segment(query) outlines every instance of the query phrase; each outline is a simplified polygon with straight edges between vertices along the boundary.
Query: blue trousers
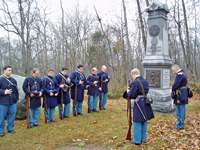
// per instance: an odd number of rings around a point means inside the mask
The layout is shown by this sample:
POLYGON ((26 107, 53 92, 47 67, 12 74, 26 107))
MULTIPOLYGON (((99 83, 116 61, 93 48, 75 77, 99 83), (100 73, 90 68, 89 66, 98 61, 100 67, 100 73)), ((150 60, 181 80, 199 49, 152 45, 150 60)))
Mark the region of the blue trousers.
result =
POLYGON ((7 131, 12 131, 14 126, 15 119, 17 106, 17 103, 16 103, 12 105, 0 105, 0 133, 4 133, 5 127, 5 118, 7 115, 7 131))
POLYGON ((178 122, 177 123, 176 128, 178 129, 182 129, 184 127, 186 115, 186 110, 185 105, 179 105, 180 107, 180 115, 179 112, 178 105, 176 105, 176 113, 178 122), (182 121, 181 123, 180 116, 182 120, 182 121))
MULTIPOLYGON (((63 116, 65 117, 69 117, 70 109, 70 103, 64 105, 63 116)), ((59 113, 59 117, 61 117, 61 111, 60 110, 61 104, 58 104, 59 113)))
POLYGON ((134 138, 132 142, 133 143, 140 144, 141 142, 145 142, 146 140, 147 126, 147 121, 143 122, 133 122, 133 138, 134 138))
POLYGON ((107 102, 107 93, 102 92, 101 97, 101 101, 102 109, 105 109, 105 106, 107 102))
POLYGON ((29 112, 29 120, 30 126, 37 125, 38 124, 38 120, 40 115, 41 110, 41 106, 35 109, 30 109, 29 112))
POLYGON ((90 99, 89 106, 91 111, 92 111, 97 108, 98 99, 97 92, 95 92, 95 96, 91 96, 90 94, 90 99))
MULTIPOLYGON (((82 105, 83 101, 76 101, 76 111, 77 113, 81 113, 82 111, 82 105)), ((72 105, 73 109, 73 115, 75 113, 75 109, 72 105)), ((73 106, 75 101, 73 98, 72 102, 73 100, 73 106)))
POLYGON ((47 116, 48 122, 55 120, 53 118, 55 112, 55 108, 48 108, 47 111, 47 116))

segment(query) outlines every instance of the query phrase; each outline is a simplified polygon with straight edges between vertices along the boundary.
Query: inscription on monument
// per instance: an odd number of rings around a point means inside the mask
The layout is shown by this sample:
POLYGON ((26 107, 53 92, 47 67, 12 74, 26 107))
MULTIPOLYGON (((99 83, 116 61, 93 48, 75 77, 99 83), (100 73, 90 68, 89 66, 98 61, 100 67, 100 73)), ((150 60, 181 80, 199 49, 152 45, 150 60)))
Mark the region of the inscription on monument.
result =
POLYGON ((155 37, 158 36, 159 32, 160 34, 160 27, 158 25, 154 25, 152 26, 151 26, 149 30, 149 34, 151 37, 155 37))
POLYGON ((149 87, 160 88, 161 74, 161 70, 146 70, 146 79, 149 83, 149 87))
POLYGON ((170 69, 163 69, 163 88, 169 88, 170 86, 170 69))

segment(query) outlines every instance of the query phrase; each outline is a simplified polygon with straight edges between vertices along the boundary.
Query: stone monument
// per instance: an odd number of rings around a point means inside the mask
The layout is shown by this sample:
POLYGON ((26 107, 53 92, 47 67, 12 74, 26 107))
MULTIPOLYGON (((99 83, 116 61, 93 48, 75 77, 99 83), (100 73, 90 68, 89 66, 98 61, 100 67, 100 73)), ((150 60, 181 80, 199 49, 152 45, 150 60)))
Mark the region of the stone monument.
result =
POLYGON ((18 85, 17 86, 19 94, 19 99, 17 103, 17 106, 16 119, 21 120, 26 119, 26 96, 22 88, 22 85, 25 79, 26 78, 18 75, 12 74, 11 77, 12 77, 16 80, 18 85))
POLYGON ((144 67, 144 77, 149 83, 150 90, 149 91, 148 95, 152 97, 154 101, 153 102, 152 107, 154 111, 159 113, 166 114, 164 113, 169 114, 174 112, 174 105, 171 98, 170 81, 170 71, 172 64, 171 60, 169 56, 168 45, 168 32, 167 15, 169 11, 167 4, 162 4, 159 0, 156 0, 145 10, 148 14, 148 20, 147 43, 147 48, 146 55, 144 58, 142 63, 144 67))

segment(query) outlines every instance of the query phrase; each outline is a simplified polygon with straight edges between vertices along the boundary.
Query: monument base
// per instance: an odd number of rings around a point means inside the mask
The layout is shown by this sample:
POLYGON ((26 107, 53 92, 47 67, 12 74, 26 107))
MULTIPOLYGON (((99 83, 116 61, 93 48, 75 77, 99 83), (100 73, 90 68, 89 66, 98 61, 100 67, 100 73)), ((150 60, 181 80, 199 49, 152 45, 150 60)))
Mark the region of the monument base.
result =
POLYGON ((153 101, 152 107, 153 111, 157 112, 158 113, 165 113, 169 114, 175 110, 175 105, 173 103, 173 99, 171 99, 171 90, 169 89, 149 89, 149 91, 148 96, 152 97, 153 101))

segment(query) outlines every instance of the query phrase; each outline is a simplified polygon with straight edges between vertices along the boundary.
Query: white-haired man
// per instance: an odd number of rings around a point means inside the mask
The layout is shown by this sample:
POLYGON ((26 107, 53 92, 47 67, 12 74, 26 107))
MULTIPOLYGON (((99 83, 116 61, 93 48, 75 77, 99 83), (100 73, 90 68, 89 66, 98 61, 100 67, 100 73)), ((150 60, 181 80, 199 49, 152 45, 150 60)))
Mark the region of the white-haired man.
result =
POLYGON ((99 76, 100 85, 102 80, 101 95, 101 105, 103 110, 106 110, 106 107, 105 106, 107 102, 108 85, 108 83, 110 80, 110 78, 109 78, 107 73, 106 72, 107 69, 105 65, 103 65, 100 72, 96 75, 99 76))
POLYGON ((99 90, 101 90, 100 86, 99 88, 99 77, 97 75, 97 68, 94 67, 92 70, 92 74, 89 75, 87 79, 87 81, 91 87, 89 89, 90 89, 90 93, 88 89, 88 96, 89 94, 90 96, 89 106, 90 108, 90 113, 97 112, 99 112, 95 109, 97 108, 98 97, 100 93, 99 90))
POLYGON ((171 95, 174 100, 174 104, 176 105, 176 113, 177 119, 178 121, 176 127, 172 129, 183 129, 186 115, 186 110, 185 105, 188 104, 188 98, 186 86, 187 82, 187 75, 180 67, 180 66, 175 64, 175 65, 172 66, 172 71, 176 76, 174 83, 172 87, 172 93, 171 95))

